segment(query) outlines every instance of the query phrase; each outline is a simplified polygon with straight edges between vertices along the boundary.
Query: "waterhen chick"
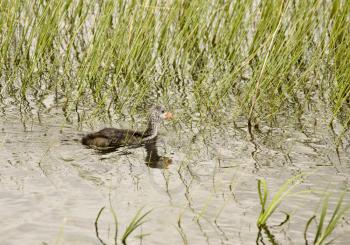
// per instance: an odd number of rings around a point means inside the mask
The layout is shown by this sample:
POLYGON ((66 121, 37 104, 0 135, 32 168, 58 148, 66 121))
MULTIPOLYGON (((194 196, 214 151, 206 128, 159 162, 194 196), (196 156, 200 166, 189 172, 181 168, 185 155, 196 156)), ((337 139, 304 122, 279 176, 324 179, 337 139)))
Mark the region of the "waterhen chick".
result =
POLYGON ((96 147, 100 148, 107 147, 116 147, 130 145, 136 145, 141 144, 156 138, 160 124, 164 119, 171 120, 173 117, 172 113, 165 111, 163 106, 154 106, 151 110, 148 123, 148 128, 144 131, 139 131, 124 129, 109 128, 105 128, 97 132, 85 135, 82 139, 82 144, 92 147, 96 147))

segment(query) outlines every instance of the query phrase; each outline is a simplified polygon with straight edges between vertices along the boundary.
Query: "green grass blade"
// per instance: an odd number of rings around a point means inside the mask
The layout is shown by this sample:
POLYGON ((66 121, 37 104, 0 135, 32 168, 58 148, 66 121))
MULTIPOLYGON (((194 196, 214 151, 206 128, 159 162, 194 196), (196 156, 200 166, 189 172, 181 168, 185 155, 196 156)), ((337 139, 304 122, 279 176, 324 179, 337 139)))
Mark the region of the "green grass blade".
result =
POLYGON ((132 233, 140 226, 146 222, 146 221, 143 219, 153 211, 151 210, 150 210, 141 215, 141 213, 142 209, 139 209, 127 227, 121 239, 123 244, 127 243, 126 242, 126 240, 130 235, 132 233))

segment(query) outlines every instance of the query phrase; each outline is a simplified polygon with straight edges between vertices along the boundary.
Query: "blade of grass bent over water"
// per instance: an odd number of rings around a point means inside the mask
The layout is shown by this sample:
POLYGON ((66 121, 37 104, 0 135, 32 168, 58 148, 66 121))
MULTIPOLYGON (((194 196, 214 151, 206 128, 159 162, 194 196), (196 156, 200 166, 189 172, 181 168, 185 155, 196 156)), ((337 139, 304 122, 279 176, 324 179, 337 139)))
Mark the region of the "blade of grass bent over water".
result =
POLYGON ((266 200, 268 196, 268 189, 265 180, 258 180, 258 190, 260 201, 261 206, 262 206, 260 214, 258 219, 257 224, 259 227, 265 225, 268 219, 273 213, 280 204, 285 197, 290 194, 291 191, 303 180, 306 175, 307 174, 301 174, 297 175, 287 180, 280 188, 266 208, 266 200), (263 190, 260 190, 262 186, 263 190))
POLYGON ((141 214, 142 209, 139 209, 130 223, 127 227, 121 239, 123 244, 126 244, 126 240, 130 235, 133 232, 140 226, 145 223, 144 218, 152 212, 152 210, 150 210, 146 212, 143 214, 141 214))

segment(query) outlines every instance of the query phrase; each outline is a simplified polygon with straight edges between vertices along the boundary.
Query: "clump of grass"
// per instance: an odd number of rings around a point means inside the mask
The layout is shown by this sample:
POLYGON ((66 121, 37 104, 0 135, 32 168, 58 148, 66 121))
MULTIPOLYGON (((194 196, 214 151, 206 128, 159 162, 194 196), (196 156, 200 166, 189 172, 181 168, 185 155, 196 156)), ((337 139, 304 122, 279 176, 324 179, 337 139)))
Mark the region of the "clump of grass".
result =
POLYGON ((139 227, 147 221, 144 220, 146 216, 150 214, 152 210, 150 210, 142 214, 142 209, 139 209, 127 227, 124 233, 121 238, 122 243, 125 244, 126 244, 126 239, 139 227))
MULTIPOLYGON (((331 235, 336 227, 339 223, 340 220, 346 213, 350 208, 350 204, 344 205, 343 206, 343 201, 345 193, 344 191, 340 196, 336 206, 330 219, 327 225, 325 220, 328 212, 329 207, 329 200, 330 194, 327 194, 324 199, 323 202, 322 208, 319 217, 319 221, 317 225, 316 223, 317 228, 313 244, 317 245, 321 245, 325 243, 326 241, 331 235)), ((307 244, 307 240, 306 237, 307 231, 312 221, 316 219, 316 216, 312 216, 307 223, 305 230, 305 238, 307 244)))
MULTIPOLYGON (((123 244, 126 244, 126 241, 131 234, 138 228, 147 221, 145 219, 152 211, 152 210, 142 213, 142 208, 137 211, 135 215, 127 226, 125 230, 120 239, 123 244)), ((95 229, 96 235, 99 241, 104 245, 108 244, 107 243, 103 241, 99 234, 98 225, 98 221, 105 207, 102 207, 99 211, 95 221, 95 229)), ((116 214, 113 208, 111 206, 111 210, 113 217, 115 225, 115 229, 114 244, 116 245, 118 242, 118 222, 116 214)))
POLYGON ((305 178, 306 174, 299 174, 289 179, 281 186, 277 192, 273 197, 269 204, 267 204, 268 193, 269 193, 266 182, 264 179, 258 180, 258 192, 261 206, 261 210, 257 223, 258 227, 266 226, 265 225, 269 218, 274 212, 278 207, 284 198, 285 198, 292 193, 290 192, 305 178))

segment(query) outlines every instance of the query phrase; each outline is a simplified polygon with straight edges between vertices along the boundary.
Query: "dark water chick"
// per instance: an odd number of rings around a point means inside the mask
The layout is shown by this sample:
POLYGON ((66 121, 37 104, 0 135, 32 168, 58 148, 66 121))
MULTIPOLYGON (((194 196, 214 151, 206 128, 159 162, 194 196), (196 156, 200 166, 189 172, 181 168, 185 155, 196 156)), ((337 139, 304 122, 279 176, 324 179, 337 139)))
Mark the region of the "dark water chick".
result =
POLYGON ((141 144, 156 138, 160 124, 164 119, 171 120, 173 117, 172 113, 165 111, 163 106, 156 106, 152 108, 149 119, 147 129, 144 131, 139 131, 123 129, 109 128, 105 128, 97 132, 85 135, 82 139, 82 144, 89 146, 96 147, 116 147, 130 145, 134 145, 141 144))

